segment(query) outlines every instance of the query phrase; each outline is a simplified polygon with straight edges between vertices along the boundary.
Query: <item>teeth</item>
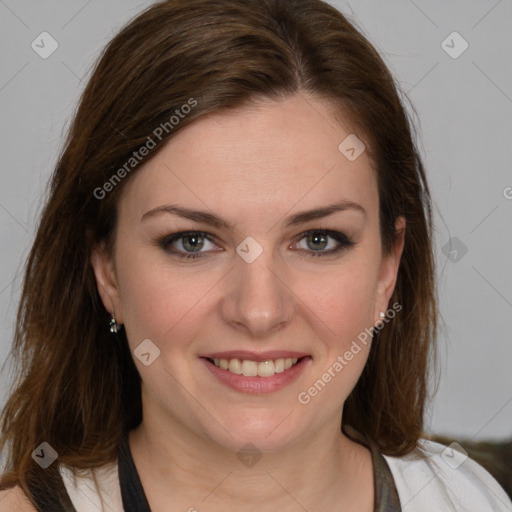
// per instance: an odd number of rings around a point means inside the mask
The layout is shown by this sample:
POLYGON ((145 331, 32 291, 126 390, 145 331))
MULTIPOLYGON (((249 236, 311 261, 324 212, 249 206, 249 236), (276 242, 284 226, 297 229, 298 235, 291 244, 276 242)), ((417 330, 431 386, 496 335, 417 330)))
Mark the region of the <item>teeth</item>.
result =
POLYGON ((279 359, 275 361, 274 362, 274 370, 276 373, 280 373, 284 371, 285 367, 285 360, 283 359, 279 359))
POLYGON ((274 375, 275 371, 275 365, 274 361, 270 360, 270 361, 257 362, 257 374, 261 377, 265 377, 274 375))
POLYGON ((231 359, 229 362, 228 370, 236 374, 241 374, 242 372, 241 365, 241 361, 237 359, 231 359))
POLYGON ((215 366, 239 375, 243 375, 248 377, 252 376, 267 377, 274 375, 276 373, 280 373, 294 365, 299 360, 296 358, 284 358, 259 362, 249 360, 229 359, 231 360, 214 358, 213 361, 215 366))
POLYGON ((258 363, 253 361, 245 360, 243 360, 241 365, 242 371, 242 375, 249 377, 256 376, 258 375, 258 363))

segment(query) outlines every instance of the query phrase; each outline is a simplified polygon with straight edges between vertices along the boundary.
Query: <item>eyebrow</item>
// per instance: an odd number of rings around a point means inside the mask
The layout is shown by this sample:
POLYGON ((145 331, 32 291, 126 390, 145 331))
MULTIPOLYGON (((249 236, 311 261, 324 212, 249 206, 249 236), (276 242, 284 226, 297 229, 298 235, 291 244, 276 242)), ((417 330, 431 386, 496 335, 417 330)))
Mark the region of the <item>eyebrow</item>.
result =
MULTIPOLYGON (((233 224, 220 217, 215 214, 204 211, 190 209, 176 205, 162 205, 147 212, 142 215, 141 222, 148 219, 164 213, 171 214, 194 221, 210 225, 218 229, 225 229, 232 232, 234 228, 233 224)), ((350 210, 357 211, 363 214, 366 219, 367 214, 364 208, 357 203, 347 200, 341 202, 318 208, 300 212, 291 216, 286 219, 285 227, 295 226, 314 220, 326 217, 336 212, 350 210)))

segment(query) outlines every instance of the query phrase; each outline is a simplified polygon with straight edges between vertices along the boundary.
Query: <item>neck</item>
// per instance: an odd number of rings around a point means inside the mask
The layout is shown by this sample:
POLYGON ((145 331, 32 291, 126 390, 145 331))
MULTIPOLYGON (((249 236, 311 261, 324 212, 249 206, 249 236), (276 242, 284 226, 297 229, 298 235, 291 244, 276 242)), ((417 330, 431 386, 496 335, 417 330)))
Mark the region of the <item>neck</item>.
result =
MULTIPOLYGON (((226 510, 236 503, 238 510, 252 510, 256 506, 258 511, 275 510, 324 510, 335 501, 337 509, 350 508, 360 510, 372 510, 373 494, 368 487, 368 480, 373 481, 373 467, 369 451, 343 434, 338 427, 341 423, 341 416, 313 433, 278 451, 261 453, 248 451, 237 454, 222 447, 210 440, 197 435, 178 423, 146 420, 136 429, 130 433, 130 445, 133 457, 147 497, 153 511, 166 510, 169 503, 175 504, 177 510, 184 506, 183 510, 205 509, 212 510, 226 510), (366 508, 361 507, 361 496, 368 502, 366 508)), ((145 415, 147 419, 156 415, 145 415)))

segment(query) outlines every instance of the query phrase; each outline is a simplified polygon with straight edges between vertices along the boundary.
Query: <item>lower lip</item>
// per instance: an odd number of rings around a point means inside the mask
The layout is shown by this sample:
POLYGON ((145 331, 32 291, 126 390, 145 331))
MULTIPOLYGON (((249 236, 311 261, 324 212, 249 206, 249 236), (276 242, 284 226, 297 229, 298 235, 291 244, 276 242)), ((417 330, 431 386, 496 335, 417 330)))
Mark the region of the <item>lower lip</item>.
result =
POLYGON ((257 376, 251 377, 236 374, 218 367, 212 362, 205 358, 200 358, 203 363, 208 369, 220 382, 237 391, 247 393, 258 394, 267 393, 279 390, 290 384, 299 377, 299 376, 312 358, 309 356, 303 358, 294 365, 288 369, 269 377, 261 377, 257 376))

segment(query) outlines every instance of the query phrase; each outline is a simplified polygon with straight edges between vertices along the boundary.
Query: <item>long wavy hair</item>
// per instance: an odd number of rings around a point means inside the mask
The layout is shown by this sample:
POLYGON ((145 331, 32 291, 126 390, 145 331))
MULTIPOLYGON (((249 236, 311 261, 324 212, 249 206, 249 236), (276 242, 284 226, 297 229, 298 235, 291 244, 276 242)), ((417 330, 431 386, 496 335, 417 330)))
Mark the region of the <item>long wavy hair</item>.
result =
POLYGON ((30 489, 51 487, 58 476, 55 464, 42 471, 30 455, 45 440, 58 452, 58 461, 78 470, 100 466, 115 460, 122 430, 135 428, 142 420, 141 381, 123 330, 113 337, 108 330, 109 315, 100 299, 90 261, 92 248, 103 241, 111 249, 115 238, 117 204, 125 186, 141 166, 137 164, 103 196, 98 192, 134 155, 162 124, 168 127, 143 163, 159 152, 167 140, 204 115, 239 108, 255 98, 279 99, 302 92, 327 100, 340 119, 349 120, 354 133, 365 142, 376 171, 379 192, 380 226, 383 251, 388 253, 396 240, 395 221, 399 215, 406 218, 405 244, 391 303, 398 302, 404 308, 379 334, 360 379, 345 404, 343 420, 375 443, 384 454, 400 456, 413 450, 422 432, 437 321, 430 194, 415 138, 414 122, 406 109, 402 93, 380 56, 358 28, 335 8, 320 0, 165 0, 152 5, 128 23, 104 48, 94 65, 56 164, 34 241, 26 265, 11 356, 18 371, 1 417, 0 449, 7 460, 0 486, 3 490, 19 484, 30 497, 30 489), (169 126, 169 119, 192 98, 198 103, 174 126, 169 126))

